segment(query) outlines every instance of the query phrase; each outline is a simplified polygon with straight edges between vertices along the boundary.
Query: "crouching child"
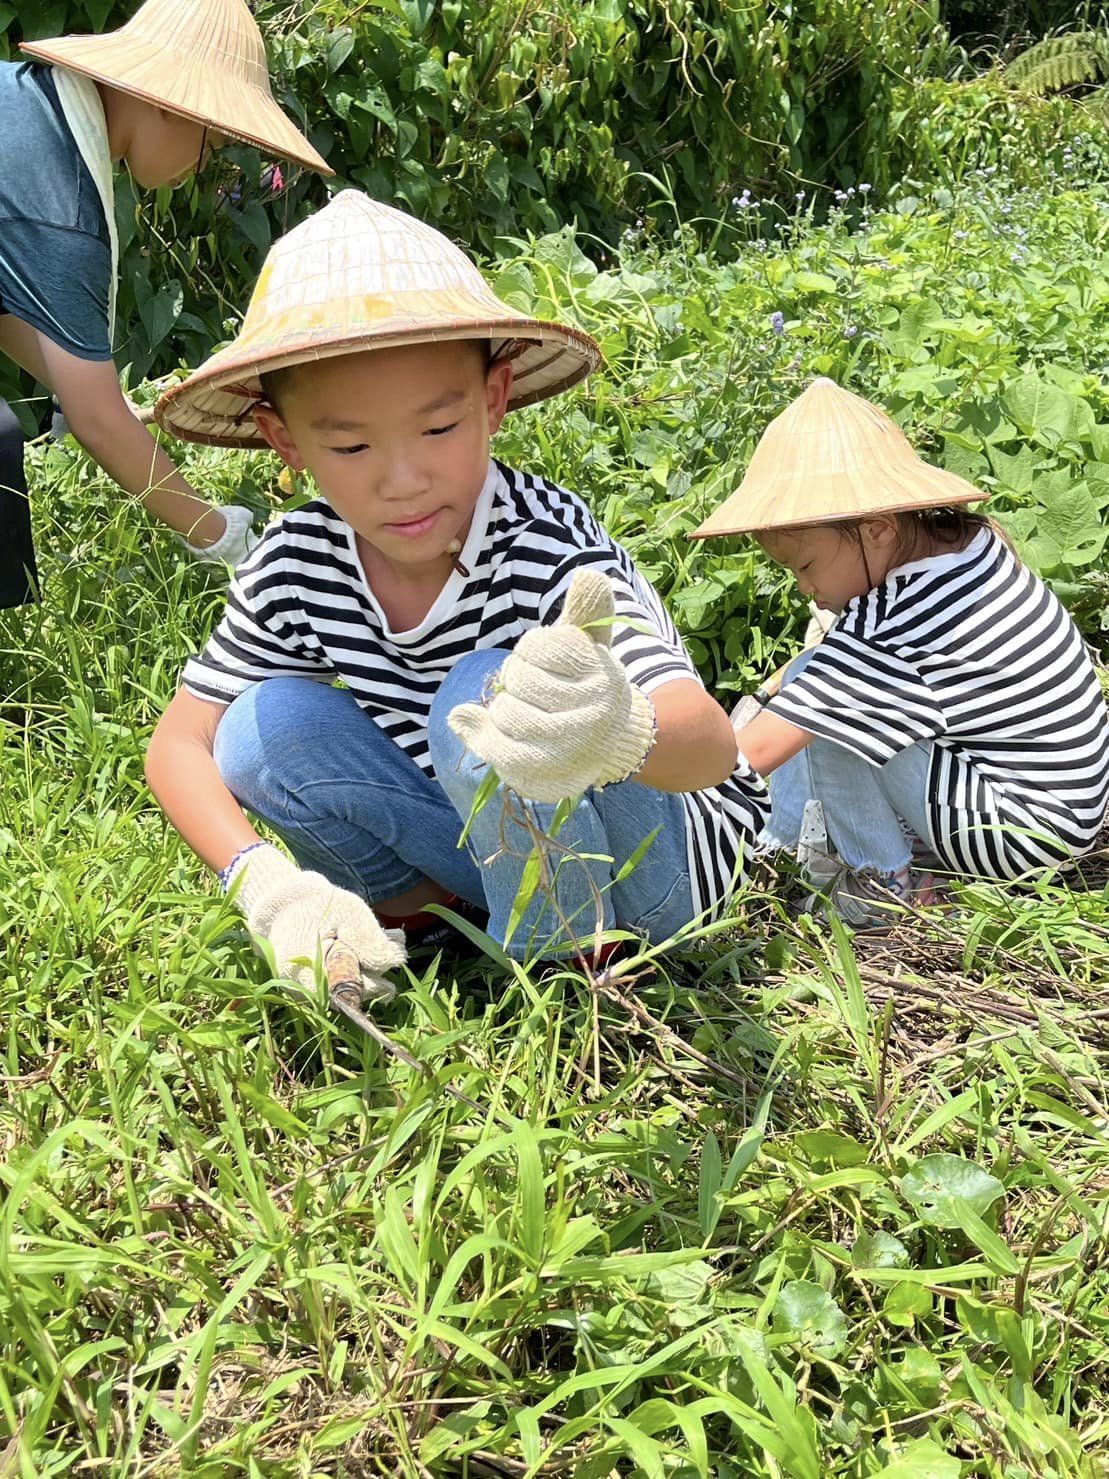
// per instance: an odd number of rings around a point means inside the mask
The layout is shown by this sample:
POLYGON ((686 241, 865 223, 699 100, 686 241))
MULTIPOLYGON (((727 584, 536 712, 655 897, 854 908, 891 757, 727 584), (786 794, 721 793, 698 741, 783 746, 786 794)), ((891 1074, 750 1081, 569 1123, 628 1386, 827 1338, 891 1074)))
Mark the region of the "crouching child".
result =
POLYGON ((811 868, 810 880, 848 921, 863 925, 888 914, 888 902, 910 898, 913 851, 952 874, 1007 881, 1056 867, 1094 846, 1109 799, 1109 715, 1083 639, 1057 598, 1020 560, 992 522, 965 506, 986 497, 979 489, 918 457, 898 426, 879 407, 819 378, 764 432, 740 489, 700 527, 695 537, 752 533, 770 557, 792 571, 802 592, 835 617, 821 643, 793 660, 780 692, 737 735, 741 752, 769 782, 773 812, 763 842, 799 853, 811 868))
POLYGON ((276 522, 233 581, 225 615, 158 725, 148 753, 148 779, 172 823, 233 894, 254 934, 270 940, 283 974, 310 972, 324 942, 336 936, 357 953, 368 981, 401 964, 407 939, 439 920, 425 910, 436 903, 488 911, 490 934, 503 943, 532 840, 496 795, 477 815, 464 847, 458 841, 488 767, 527 804, 533 826, 548 830, 559 802, 574 798, 557 843, 575 855, 558 865, 551 891, 536 893, 508 946, 520 959, 594 946, 596 889, 606 929, 622 926, 658 943, 728 898, 769 806, 763 784, 738 753, 728 715, 707 695, 657 594, 574 494, 490 458, 490 441, 508 410, 553 396, 584 378, 600 359, 595 343, 575 328, 533 320, 498 301, 467 257, 431 227, 349 190, 271 249, 238 340, 162 399, 158 420, 178 437, 231 446, 270 445, 290 468, 311 473, 320 497, 276 522), (277 832, 292 855, 259 838, 250 816, 277 832), (625 878, 620 871, 652 834, 651 846, 625 878))

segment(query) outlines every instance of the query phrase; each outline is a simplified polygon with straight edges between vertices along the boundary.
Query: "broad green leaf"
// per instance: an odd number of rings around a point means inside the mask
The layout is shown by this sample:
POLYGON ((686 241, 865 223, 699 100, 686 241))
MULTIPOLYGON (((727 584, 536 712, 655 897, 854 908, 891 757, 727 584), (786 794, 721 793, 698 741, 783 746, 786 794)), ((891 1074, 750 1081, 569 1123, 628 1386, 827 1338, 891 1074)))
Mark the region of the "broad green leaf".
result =
POLYGON ((1023 435, 1033 437, 1049 446, 1056 446, 1071 436, 1075 420, 1075 398, 1059 388, 1044 381, 1033 372, 1022 376, 1008 387, 1003 397, 1003 407, 1023 435))
POLYGON ((929 1438, 918 1438, 907 1444, 887 1466, 875 1472, 874 1479, 958 1479, 963 1469, 959 1459, 948 1454, 929 1438))
POLYGON ((1085 483, 1079 482, 1070 486, 1066 492, 1052 496, 1042 509, 1039 519, 1038 536, 1057 545, 1060 549, 1062 562, 1071 566, 1082 566, 1092 563, 1101 554, 1109 534, 1103 522, 1097 502, 1085 483))
POLYGON ((1005 1192, 1002 1183, 973 1162, 951 1154, 936 1154, 919 1159, 901 1179, 902 1192, 924 1223, 943 1228, 956 1228, 963 1226, 963 1214, 966 1209, 981 1215, 1005 1192))
POLYGON ((794 1280, 783 1285, 774 1307, 773 1326, 775 1333, 795 1334, 804 1346, 826 1359, 832 1359, 845 1349, 847 1341, 846 1319, 838 1304, 819 1284, 805 1280, 794 1280))
POLYGON ((1007 452, 996 446, 990 445, 987 450, 992 470, 1002 487, 1009 491, 1020 494, 1028 493, 1032 489, 1035 464, 1035 458, 1032 450, 1025 444, 1015 453, 1007 452))
POLYGON ((180 282, 175 280, 167 283, 153 291, 140 278, 136 284, 136 296, 140 319, 146 333, 148 346, 152 351, 158 348, 167 337, 182 312, 184 301, 184 291, 180 282))
POLYGON ((894 1234, 881 1230, 864 1233, 857 1238, 851 1249, 851 1257, 853 1265, 860 1268, 901 1268, 908 1267, 910 1260, 907 1248, 894 1234))
POLYGON ((825 1164, 838 1167, 859 1165, 867 1161, 870 1151, 852 1137, 829 1131, 804 1131, 794 1136, 794 1143, 816 1166, 825 1164))
POLYGON ((888 1291, 883 1302, 883 1315, 893 1324, 911 1328, 917 1319, 932 1313, 933 1297, 929 1289, 918 1283, 903 1280, 893 1285, 888 1291))
POLYGON ((838 285, 836 279, 826 274, 803 270, 798 272, 793 276, 792 285, 796 291, 806 294, 834 294, 837 290, 838 285))

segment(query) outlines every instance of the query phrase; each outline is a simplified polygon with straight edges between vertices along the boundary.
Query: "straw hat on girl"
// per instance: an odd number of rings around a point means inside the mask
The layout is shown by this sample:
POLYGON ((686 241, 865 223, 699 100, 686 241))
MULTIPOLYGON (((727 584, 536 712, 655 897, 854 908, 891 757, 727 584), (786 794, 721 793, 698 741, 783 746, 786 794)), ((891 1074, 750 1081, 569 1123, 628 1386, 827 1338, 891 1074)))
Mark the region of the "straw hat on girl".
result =
POLYGON ((120 30, 97 35, 71 35, 23 44, 21 50, 38 60, 69 69, 284 159, 293 160, 325 174, 333 174, 325 160, 279 108, 272 97, 263 38, 245 0, 148 0, 120 30))
POLYGON ((768 426, 755 450, 740 487, 691 536, 696 539, 865 518, 878 514, 946 507, 985 499, 989 495, 958 476, 924 462, 892 418, 877 406, 822 377, 817 379, 768 426))
POLYGON ((514 372, 510 410, 556 395, 584 378, 601 361, 600 349, 587 334, 569 326, 535 319, 498 300, 470 259, 434 227, 349 189, 275 243, 265 260, 238 338, 159 400, 155 416, 161 427, 182 439, 223 446, 265 446, 254 425, 252 409, 262 396, 259 374, 315 360, 377 349, 445 340, 488 339, 494 352, 512 357, 514 372))

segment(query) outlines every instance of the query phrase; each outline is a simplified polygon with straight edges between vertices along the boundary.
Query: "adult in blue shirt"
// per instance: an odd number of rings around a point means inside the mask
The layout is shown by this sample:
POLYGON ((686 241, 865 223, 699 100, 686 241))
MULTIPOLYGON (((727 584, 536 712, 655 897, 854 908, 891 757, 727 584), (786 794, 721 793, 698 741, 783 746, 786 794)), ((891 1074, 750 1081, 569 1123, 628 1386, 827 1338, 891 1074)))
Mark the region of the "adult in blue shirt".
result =
MULTIPOLYGON (((329 174, 327 163, 275 104, 271 93, 262 36, 244 0, 146 0, 125 27, 102 35, 61 37, 22 46, 33 61, 0 64, 0 137, 5 141, 0 180, 0 351, 51 388, 77 440, 118 485, 181 535, 196 557, 236 563, 254 543, 248 508, 215 508, 197 495, 136 415, 123 393, 111 356, 118 254, 115 231, 113 171, 123 161, 144 188, 180 184, 232 138, 329 174)), ((16 605, 34 597, 35 573, 19 425, 10 408, 0 400, 0 606, 16 605)))

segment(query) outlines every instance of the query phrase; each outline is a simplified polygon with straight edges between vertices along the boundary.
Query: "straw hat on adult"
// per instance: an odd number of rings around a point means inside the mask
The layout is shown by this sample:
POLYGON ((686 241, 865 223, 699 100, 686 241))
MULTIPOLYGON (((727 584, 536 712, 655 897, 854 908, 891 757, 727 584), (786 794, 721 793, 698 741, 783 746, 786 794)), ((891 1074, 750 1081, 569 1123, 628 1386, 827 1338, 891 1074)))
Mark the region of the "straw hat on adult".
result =
POLYGON ((514 371, 510 410, 556 395, 584 378, 600 361, 600 349, 588 335, 572 327, 535 319, 505 304, 489 288, 478 269, 463 252, 432 226, 350 189, 274 243, 263 266, 238 338, 159 400, 155 417, 164 429, 185 440, 228 446, 264 446, 250 413, 262 394, 260 374, 310 361, 384 348, 446 340, 490 340, 495 352, 512 356, 514 371))
POLYGON ((245 0, 148 0, 120 30, 97 35, 70 35, 23 44, 21 50, 40 61, 63 67, 256 147, 265 153, 300 163, 326 174, 333 173, 326 161, 278 107, 272 96, 263 39, 245 0))
POLYGON ((923 461, 889 414, 824 377, 817 379, 769 425, 756 447, 741 486, 694 532, 693 539, 820 524, 889 513, 945 507, 986 499, 986 493, 954 474, 923 461))

